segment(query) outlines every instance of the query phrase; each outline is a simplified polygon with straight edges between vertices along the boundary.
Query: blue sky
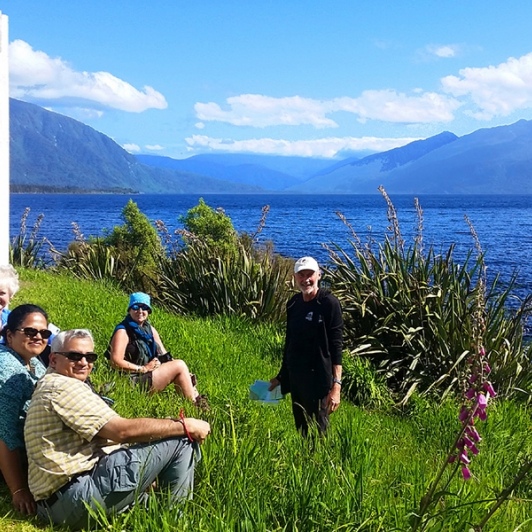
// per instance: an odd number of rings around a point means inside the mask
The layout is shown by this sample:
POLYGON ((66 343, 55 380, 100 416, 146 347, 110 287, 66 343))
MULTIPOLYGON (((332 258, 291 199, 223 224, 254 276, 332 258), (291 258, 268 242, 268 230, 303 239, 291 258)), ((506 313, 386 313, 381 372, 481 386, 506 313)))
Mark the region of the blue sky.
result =
POLYGON ((481 128, 513 123, 521 118, 532 119, 532 41, 530 37, 531 1, 467 1, 295 0, 213 0, 197 1, 167 0, 118 2, 107 0, 0 0, 0 10, 9 17, 10 95, 78 119, 110 137, 133 153, 145 153, 181 158, 204 152, 234 152, 340 158, 362 150, 382 151, 446 131, 462 136, 481 128))

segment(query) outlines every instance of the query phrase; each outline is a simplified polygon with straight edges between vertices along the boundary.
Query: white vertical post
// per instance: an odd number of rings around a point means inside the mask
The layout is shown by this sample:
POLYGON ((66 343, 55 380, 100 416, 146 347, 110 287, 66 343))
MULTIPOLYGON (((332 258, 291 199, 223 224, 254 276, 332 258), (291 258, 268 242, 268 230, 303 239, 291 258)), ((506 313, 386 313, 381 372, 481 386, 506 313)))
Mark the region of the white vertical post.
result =
POLYGON ((10 203, 9 199, 10 189, 10 155, 9 148, 10 144, 9 121, 9 80, 8 57, 8 17, 0 12, 0 265, 4 265, 9 263, 9 226, 10 220, 9 209, 10 203))

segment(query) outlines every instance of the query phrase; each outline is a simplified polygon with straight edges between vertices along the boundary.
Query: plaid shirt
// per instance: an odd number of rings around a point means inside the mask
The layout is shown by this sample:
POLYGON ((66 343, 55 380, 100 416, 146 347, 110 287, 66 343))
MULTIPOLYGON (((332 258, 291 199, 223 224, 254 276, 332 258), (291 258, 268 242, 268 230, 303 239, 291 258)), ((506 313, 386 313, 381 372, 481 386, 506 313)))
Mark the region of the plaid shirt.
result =
POLYGON ((103 454, 107 454, 118 448, 118 445, 97 436, 102 427, 118 414, 112 409, 82 381, 51 372, 45 375, 36 388, 28 412, 24 430, 29 466, 29 487, 36 501, 46 499, 75 476, 92 469, 103 454))

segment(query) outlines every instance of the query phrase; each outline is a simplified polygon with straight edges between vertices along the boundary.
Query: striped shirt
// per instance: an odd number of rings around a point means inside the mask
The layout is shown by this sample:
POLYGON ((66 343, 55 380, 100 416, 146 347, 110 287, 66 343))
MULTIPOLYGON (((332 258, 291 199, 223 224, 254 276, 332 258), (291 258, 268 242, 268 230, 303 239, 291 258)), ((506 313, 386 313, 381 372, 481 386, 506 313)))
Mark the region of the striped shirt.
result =
POLYGON ((34 393, 28 412, 24 431, 29 465, 29 487, 36 501, 45 499, 71 480, 75 476, 92 469, 103 454, 107 454, 118 448, 117 444, 96 436, 102 427, 118 414, 112 409, 82 381, 50 371, 39 383, 34 393))

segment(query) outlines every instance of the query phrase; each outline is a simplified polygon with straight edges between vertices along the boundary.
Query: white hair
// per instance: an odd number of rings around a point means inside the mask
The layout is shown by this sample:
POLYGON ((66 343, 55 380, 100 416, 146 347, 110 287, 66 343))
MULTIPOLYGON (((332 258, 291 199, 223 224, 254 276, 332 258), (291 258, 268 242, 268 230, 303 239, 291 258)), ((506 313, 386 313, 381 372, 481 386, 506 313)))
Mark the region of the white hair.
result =
POLYGON ((13 266, 8 264, 9 265, 0 265, 0 287, 5 287, 9 293, 11 299, 19 289, 19 279, 18 274, 13 266))
POLYGON ((71 329, 69 330, 61 331, 54 338, 51 345, 51 352, 62 352, 69 341, 76 338, 90 339, 91 343, 95 343, 91 332, 87 329, 71 329))

